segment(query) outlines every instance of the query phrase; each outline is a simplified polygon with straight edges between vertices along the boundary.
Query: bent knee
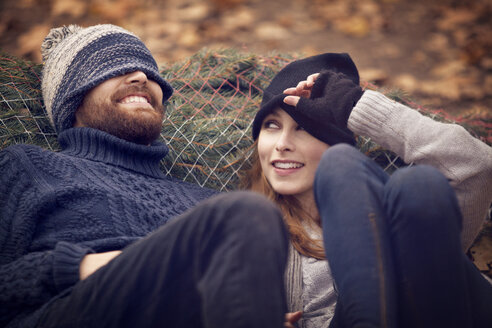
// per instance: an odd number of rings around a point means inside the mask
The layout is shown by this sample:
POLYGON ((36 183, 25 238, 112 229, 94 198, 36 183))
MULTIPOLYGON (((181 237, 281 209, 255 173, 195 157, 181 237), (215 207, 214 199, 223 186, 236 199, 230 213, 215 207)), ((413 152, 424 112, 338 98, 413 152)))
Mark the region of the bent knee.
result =
POLYGON ((398 170, 392 175, 387 184, 387 187, 391 189, 395 189, 404 195, 414 198, 417 197, 427 199, 429 195, 434 194, 437 196, 442 195, 448 196, 454 193, 448 181, 444 175, 434 167, 426 165, 415 165, 417 166, 406 167, 398 170))
POLYGON ((321 174, 328 174, 336 176, 344 175, 345 173, 360 169, 360 164, 362 160, 363 162, 365 156, 361 153, 354 147, 346 144, 338 144, 328 148, 323 154, 317 169, 318 176, 321 174))
POLYGON ((341 164, 345 164, 347 162, 352 162, 358 158, 362 155, 356 148, 350 145, 341 143, 330 147, 324 152, 322 156, 321 163, 328 165, 333 165, 337 166, 341 164))
POLYGON ((420 219, 425 220, 432 218, 432 221, 436 223, 440 220, 446 220, 450 218, 442 215, 443 211, 453 211, 455 214, 460 212, 455 193, 445 176, 435 168, 425 165, 418 165, 397 170, 391 177, 385 187, 386 197, 386 201, 397 205, 399 210, 407 213, 416 220, 420 219))

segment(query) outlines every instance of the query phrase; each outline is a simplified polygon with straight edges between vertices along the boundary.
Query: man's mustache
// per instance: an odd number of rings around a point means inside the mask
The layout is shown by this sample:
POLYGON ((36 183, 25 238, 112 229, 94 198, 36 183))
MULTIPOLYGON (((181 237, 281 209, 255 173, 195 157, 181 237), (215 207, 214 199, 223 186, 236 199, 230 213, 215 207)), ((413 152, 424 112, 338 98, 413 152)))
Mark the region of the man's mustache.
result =
POLYGON ((155 108, 162 106, 162 104, 156 98, 152 93, 148 87, 144 85, 130 85, 128 86, 122 87, 115 92, 111 98, 112 103, 113 102, 117 102, 127 96, 133 94, 137 93, 141 93, 145 94, 148 98, 150 102, 151 105, 155 108))

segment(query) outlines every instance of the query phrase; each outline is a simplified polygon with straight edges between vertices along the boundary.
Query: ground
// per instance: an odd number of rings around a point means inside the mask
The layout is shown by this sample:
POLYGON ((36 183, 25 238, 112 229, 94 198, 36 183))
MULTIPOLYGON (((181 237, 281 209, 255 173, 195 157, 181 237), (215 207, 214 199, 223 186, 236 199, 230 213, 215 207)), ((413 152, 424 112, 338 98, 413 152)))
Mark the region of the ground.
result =
MULTIPOLYGON (((140 36, 155 55, 159 64, 163 66, 186 57, 204 47, 213 48, 233 47, 242 51, 266 54, 273 52, 285 52, 308 55, 324 52, 349 52, 358 67, 363 80, 375 82, 378 86, 402 89, 416 102, 424 106, 444 110, 454 116, 474 114, 492 115, 492 1, 488 0, 463 1, 447 0, 426 1, 418 0, 294 0, 290 1, 236 0, 214 0, 202 1, 192 0, 170 1, 148 0, 2 0, 0 7, 0 49, 41 63, 39 48, 44 37, 51 27, 76 23, 84 26, 100 23, 111 23, 123 26, 140 36)), ((472 254, 478 267, 490 274, 492 262, 492 238, 483 238, 472 254)))

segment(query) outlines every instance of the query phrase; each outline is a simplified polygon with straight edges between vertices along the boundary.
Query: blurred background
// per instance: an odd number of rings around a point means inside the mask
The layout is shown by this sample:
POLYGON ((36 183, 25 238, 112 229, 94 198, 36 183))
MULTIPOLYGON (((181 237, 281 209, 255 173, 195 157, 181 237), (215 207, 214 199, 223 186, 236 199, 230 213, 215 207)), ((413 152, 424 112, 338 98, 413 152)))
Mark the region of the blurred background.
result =
MULTIPOLYGON (((242 52, 251 52, 263 55, 287 53, 300 56, 307 56, 325 52, 349 52, 358 67, 363 80, 372 82, 381 88, 401 88, 416 104, 433 109, 442 109, 453 118, 472 116, 486 117, 485 122, 492 123, 492 0, 455 1, 451 0, 290 0, 182 0, 176 1, 150 0, 0 0, 0 50, 41 64, 40 45, 51 28, 75 23, 84 26, 102 23, 113 23, 134 32, 146 43, 162 67, 185 58, 205 47, 213 49, 232 48, 242 52)), ((482 238, 470 252, 478 268, 492 277, 492 232, 488 238, 482 238)))
POLYGON ((272 0, 176 0, 0 0, 0 48, 8 52, 41 63, 39 47, 51 27, 75 23, 84 26, 100 23, 112 23, 125 27, 140 36, 154 54, 160 66, 183 59, 203 48, 235 48, 239 51, 267 54, 273 52, 311 55, 323 52, 349 52, 359 69, 363 80, 375 82, 379 86, 402 89, 421 105, 437 109, 442 108, 454 115, 492 112, 492 0, 457 1, 447 0, 430 1, 426 0, 294 0, 290 1, 272 0))

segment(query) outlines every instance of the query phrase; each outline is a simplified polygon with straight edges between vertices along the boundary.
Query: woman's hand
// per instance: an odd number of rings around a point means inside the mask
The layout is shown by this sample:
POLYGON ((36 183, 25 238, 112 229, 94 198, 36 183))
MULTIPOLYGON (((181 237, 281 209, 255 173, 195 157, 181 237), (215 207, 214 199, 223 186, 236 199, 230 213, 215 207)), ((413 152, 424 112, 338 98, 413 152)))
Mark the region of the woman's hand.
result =
POLYGON ((113 251, 101 253, 89 254, 85 255, 80 264, 79 269, 79 274, 80 280, 84 280, 93 273, 108 263, 117 256, 121 254, 121 251, 117 250, 118 251, 113 251))
POLYGON ((296 311, 298 312, 287 313, 285 316, 286 322, 284 323, 284 327, 289 328, 294 328, 294 324, 298 321, 299 321, 302 316, 302 311, 296 311))
POLYGON ((306 80, 299 82, 296 87, 288 88, 283 91, 284 94, 290 95, 284 98, 284 102, 289 105, 296 106, 300 98, 301 97, 308 98, 311 96, 311 92, 315 82, 318 77, 320 73, 314 73, 316 74, 309 75, 306 80))

